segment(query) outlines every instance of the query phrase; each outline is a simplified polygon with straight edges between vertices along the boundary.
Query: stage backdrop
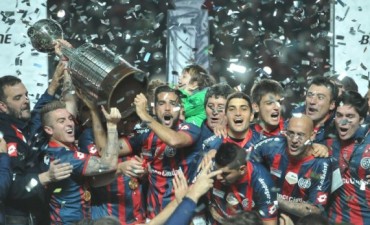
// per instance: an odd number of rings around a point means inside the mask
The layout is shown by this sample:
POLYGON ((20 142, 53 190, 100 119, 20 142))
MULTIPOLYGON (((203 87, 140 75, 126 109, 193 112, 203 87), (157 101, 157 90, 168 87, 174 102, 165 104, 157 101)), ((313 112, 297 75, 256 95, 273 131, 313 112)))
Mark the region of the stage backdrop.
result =
POLYGON ((44 92, 47 87, 48 77, 48 65, 47 54, 43 53, 39 53, 33 49, 27 34, 27 30, 30 24, 34 23, 40 19, 47 17, 46 0, 1 0, 0 3, 1 18, 0 25, 0 59, 1 69, 0 76, 9 75, 14 75, 20 78, 28 89, 32 108, 39 96, 44 92))
POLYGON ((359 91, 362 95, 366 94, 369 82, 370 64, 370 19, 369 15, 370 9, 370 1, 356 0, 337 0, 336 3, 333 17, 334 25, 333 29, 334 33, 334 47, 331 55, 333 63, 334 72, 341 76, 349 76, 354 78, 359 87, 359 91))

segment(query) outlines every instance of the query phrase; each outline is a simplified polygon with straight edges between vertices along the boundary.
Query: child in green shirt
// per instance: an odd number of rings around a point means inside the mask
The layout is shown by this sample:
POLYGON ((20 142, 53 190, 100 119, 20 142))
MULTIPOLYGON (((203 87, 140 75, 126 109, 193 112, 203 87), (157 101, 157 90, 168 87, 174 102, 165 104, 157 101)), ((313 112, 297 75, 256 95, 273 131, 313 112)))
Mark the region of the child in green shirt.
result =
POLYGON ((181 75, 179 79, 178 88, 183 94, 185 96, 182 99, 184 110, 185 121, 197 125, 199 128, 206 117, 204 105, 204 101, 206 93, 209 87, 215 84, 215 80, 212 76, 208 74, 206 70, 198 65, 194 64, 188 66, 184 68, 181 75))

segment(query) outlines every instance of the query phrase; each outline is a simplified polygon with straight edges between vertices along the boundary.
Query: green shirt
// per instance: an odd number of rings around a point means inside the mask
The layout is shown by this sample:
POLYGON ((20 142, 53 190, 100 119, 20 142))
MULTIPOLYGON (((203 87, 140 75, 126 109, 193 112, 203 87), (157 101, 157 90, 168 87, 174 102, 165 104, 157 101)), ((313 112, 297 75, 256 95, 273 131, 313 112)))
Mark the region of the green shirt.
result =
POLYGON ((192 123, 200 127, 202 123, 206 118, 204 103, 205 96, 207 92, 208 88, 204 88, 204 89, 197 91, 191 95, 189 95, 186 91, 182 90, 180 90, 186 97, 182 98, 182 102, 184 107, 185 117, 185 121, 189 123, 192 123))

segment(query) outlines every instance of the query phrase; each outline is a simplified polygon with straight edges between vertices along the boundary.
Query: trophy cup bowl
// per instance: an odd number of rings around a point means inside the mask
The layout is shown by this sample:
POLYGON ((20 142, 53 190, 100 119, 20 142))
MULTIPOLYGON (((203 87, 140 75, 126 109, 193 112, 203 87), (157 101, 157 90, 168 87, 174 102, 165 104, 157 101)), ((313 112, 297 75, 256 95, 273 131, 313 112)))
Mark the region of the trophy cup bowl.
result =
MULTIPOLYGON (((71 48, 66 46, 62 46, 61 51, 63 55, 68 58, 68 67, 72 80, 74 86, 80 90, 82 94, 86 96, 92 101, 97 103, 97 105, 103 105, 107 108, 113 107, 117 107, 121 113, 122 118, 128 117, 136 110, 131 104, 138 93, 146 93, 147 78, 144 72, 132 66, 120 56, 116 54, 108 48, 104 46, 91 43, 86 43, 76 48, 71 48)), ((63 32, 60 26, 56 21, 48 19, 42 19, 34 24, 28 31, 31 42, 34 48, 41 52, 54 52, 54 41, 63 37, 63 32)))
POLYGON ((32 45, 36 50, 40 52, 49 53, 54 51, 54 43, 56 39, 63 39, 63 32, 61 27, 56 21, 49 19, 43 19, 38 21, 32 26, 28 29, 27 34, 30 37, 32 45))

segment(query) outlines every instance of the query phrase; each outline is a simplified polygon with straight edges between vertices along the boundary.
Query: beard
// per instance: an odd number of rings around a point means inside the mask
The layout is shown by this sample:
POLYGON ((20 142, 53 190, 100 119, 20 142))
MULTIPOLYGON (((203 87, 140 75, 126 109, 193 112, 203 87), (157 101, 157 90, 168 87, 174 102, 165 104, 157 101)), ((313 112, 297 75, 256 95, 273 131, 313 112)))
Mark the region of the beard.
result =
POLYGON ((8 107, 8 115, 13 116, 11 117, 16 118, 26 122, 31 118, 30 109, 29 104, 28 107, 25 109, 16 110, 12 108, 8 107), (22 115, 25 111, 26 110, 28 111, 26 116, 22 115))

